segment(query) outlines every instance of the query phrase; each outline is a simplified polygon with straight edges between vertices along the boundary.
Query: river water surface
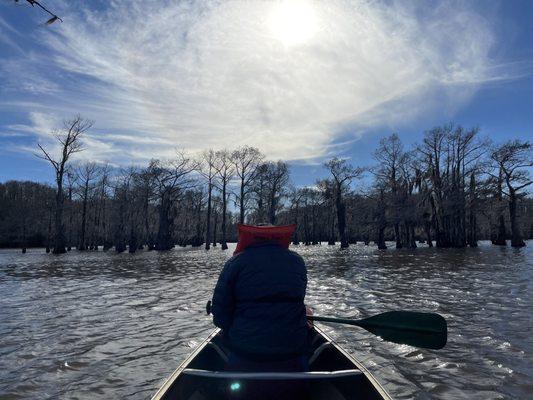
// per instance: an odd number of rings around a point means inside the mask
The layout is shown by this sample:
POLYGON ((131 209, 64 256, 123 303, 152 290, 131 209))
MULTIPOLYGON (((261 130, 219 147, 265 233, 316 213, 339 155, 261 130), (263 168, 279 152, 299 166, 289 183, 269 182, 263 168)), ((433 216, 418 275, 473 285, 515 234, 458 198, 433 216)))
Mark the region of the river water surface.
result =
MULTIPOLYGON (((181 361, 213 328, 209 317, 205 316, 204 305, 210 297, 221 266, 231 253, 216 249, 209 251, 179 248, 167 253, 146 252, 133 255, 96 252, 72 253, 61 256, 46 255, 42 249, 30 250, 24 255, 12 250, 0 250, 0 399, 148 399, 181 361)), ((359 318, 390 310, 406 309, 441 313, 449 322, 449 341, 444 350, 419 350, 409 346, 386 343, 366 332, 350 326, 325 325, 325 329, 344 347, 363 361, 395 399, 533 399, 533 243, 522 249, 500 248, 484 243, 477 249, 445 250, 429 249, 377 251, 373 246, 356 245, 345 251, 330 246, 296 247, 308 264, 309 276, 307 303, 314 308, 315 314, 359 318)))

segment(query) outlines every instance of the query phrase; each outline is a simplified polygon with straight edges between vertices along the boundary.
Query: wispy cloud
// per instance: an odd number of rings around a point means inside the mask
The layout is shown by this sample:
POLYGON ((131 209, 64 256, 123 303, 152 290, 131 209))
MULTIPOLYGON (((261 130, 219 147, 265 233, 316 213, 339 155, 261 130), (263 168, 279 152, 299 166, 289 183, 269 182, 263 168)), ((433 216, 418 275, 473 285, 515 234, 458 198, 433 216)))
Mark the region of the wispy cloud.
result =
POLYGON ((96 121, 96 131, 87 138, 87 157, 94 159, 114 158, 126 163, 166 155, 175 147, 191 149, 231 147, 246 144, 257 146, 273 158, 306 160, 323 156, 339 148, 339 139, 346 140, 347 126, 359 135, 366 129, 416 117, 421 113, 453 100, 455 107, 465 103, 481 84, 499 78, 488 55, 495 39, 489 23, 463 3, 343 1, 305 2, 314 15, 315 31, 307 41, 287 46, 272 31, 269 18, 279 3, 266 1, 190 2, 132 0, 127 2, 112 1, 103 9, 90 9, 91 2, 68 2, 61 11, 65 21, 40 37, 40 51, 28 58, 14 57, 2 63, 2 70, 8 72, 10 85, 16 85, 26 96, 17 95, 16 101, 27 102, 32 95, 38 95, 39 109, 28 115, 37 135, 42 138, 42 130, 52 128, 49 122, 78 112, 96 121), (32 76, 30 88, 23 72, 32 76))

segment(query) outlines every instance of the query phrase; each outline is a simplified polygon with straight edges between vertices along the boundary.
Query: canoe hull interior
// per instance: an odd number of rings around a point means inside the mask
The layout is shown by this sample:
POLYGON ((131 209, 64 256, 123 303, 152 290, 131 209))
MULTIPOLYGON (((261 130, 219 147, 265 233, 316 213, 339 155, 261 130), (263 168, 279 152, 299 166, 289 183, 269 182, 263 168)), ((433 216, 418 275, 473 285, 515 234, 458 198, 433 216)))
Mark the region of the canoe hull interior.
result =
POLYGON ((220 332, 216 330, 179 366, 152 399, 155 400, 255 399, 328 399, 332 400, 355 399, 390 399, 388 394, 358 360, 348 354, 319 329, 315 327, 314 337, 310 355, 310 372, 289 374, 283 373, 254 373, 254 371, 244 371, 240 373, 225 372, 226 362, 226 351, 221 342, 220 332))

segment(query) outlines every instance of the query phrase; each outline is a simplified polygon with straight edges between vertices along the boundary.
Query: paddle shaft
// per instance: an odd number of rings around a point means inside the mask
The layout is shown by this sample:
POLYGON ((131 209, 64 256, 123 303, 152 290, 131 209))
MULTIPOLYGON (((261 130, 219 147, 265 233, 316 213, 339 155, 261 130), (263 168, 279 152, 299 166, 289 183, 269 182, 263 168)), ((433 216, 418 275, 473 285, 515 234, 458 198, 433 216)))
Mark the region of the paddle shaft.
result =
MULTIPOLYGON (((326 322, 346 324, 360 327, 365 329, 370 328, 388 328, 387 324, 379 323, 375 323, 365 320, 367 319, 357 320, 342 318, 329 317, 309 315, 307 317, 308 320, 319 322, 326 322)), ((440 330, 436 329, 427 328, 421 329, 408 325, 402 326, 395 324, 391 329, 400 330, 427 333, 429 332, 440 333, 440 330)))

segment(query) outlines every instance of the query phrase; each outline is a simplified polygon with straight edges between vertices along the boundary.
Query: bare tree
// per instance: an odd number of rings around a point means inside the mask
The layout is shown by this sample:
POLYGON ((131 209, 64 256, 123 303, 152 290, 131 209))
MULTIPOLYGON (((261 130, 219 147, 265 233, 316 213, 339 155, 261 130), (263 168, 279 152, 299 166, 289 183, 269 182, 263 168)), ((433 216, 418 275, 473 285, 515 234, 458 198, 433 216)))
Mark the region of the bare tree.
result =
POLYGON ((216 151, 215 167, 217 175, 216 185, 221 194, 222 203, 221 240, 221 246, 222 250, 226 250, 228 248, 227 243, 227 207, 229 191, 228 190, 228 186, 233 178, 234 178, 235 168, 232 162, 231 154, 226 150, 216 151))
POLYGON ((218 224, 219 214, 222 202, 220 197, 218 196, 214 196, 213 201, 213 215, 214 213, 213 222, 213 230, 212 241, 213 247, 217 247, 218 233, 218 224))
POLYGON ((281 198, 284 194, 284 192, 289 181, 289 172, 288 165, 284 162, 280 160, 275 163, 271 162, 267 163, 268 167, 267 172, 267 182, 269 206, 269 221, 272 225, 276 223, 276 213, 278 210, 281 198))
POLYGON ((72 155, 83 150, 81 139, 83 135, 92 127, 93 122, 82 118, 81 116, 76 116, 75 119, 64 121, 63 128, 53 134, 60 146, 60 154, 58 158, 53 158, 47 150, 40 144, 37 145, 44 155, 37 156, 48 161, 53 166, 55 173, 55 179, 57 188, 54 224, 55 232, 53 253, 56 254, 66 253, 64 227, 62 218, 64 202, 63 181, 68 163, 72 155))
POLYGON ((109 231, 109 221, 108 198, 109 200, 108 190, 110 186, 110 174, 111 174, 109 165, 103 165, 101 177, 98 185, 99 187, 99 201, 100 201, 102 228, 101 227, 102 234, 103 250, 106 251, 110 249, 112 245, 110 238, 109 231))
POLYGON ((466 216, 467 206, 467 183, 471 174, 477 172, 479 159, 483 156, 488 146, 487 140, 477 140, 478 128, 466 130, 459 126, 455 127, 450 124, 442 127, 437 127, 425 133, 423 143, 415 149, 422 157, 420 162, 426 166, 423 174, 427 182, 427 195, 432 209, 437 247, 464 247, 467 243, 467 220, 466 216))
POLYGON ((216 162, 216 156, 213 150, 209 149, 202 154, 202 158, 200 168, 200 172, 204 178, 207 184, 207 211, 206 216, 205 249, 210 250, 211 230, 212 199, 212 194, 216 172, 215 164, 216 162))
POLYGON ((268 196, 268 187, 267 187, 269 176, 269 163, 261 163, 256 168, 255 175, 250 187, 250 193, 252 196, 255 207, 253 214, 253 220, 257 223, 263 223, 267 220, 266 216, 268 203, 269 203, 268 196))
POLYGON ((296 229, 293 236, 293 244, 296 245, 300 244, 300 236, 301 227, 299 222, 300 218, 300 210, 304 195, 304 191, 293 186, 291 186, 289 190, 289 198, 290 210, 292 214, 292 222, 296 225, 296 229))
POLYGON ((150 227, 150 205, 154 195, 154 189, 153 178, 149 169, 142 169, 135 174, 135 186, 138 198, 140 202, 140 208, 142 211, 142 227, 143 234, 141 243, 139 247, 141 250, 143 247, 143 243, 146 244, 148 251, 153 250, 155 245, 153 234, 150 227))
POLYGON ((131 169, 124 169, 114 176, 113 182, 111 184, 113 191, 114 214, 113 229, 113 241, 116 253, 121 253, 125 251, 127 247, 126 233, 128 229, 129 211, 131 207, 131 200, 130 193, 132 177, 133 177, 131 169))
MULTIPOLYGON (((313 225, 312 233, 313 239, 312 244, 317 244, 316 236, 317 224, 317 206, 325 206, 325 210, 319 210, 322 218, 321 218, 324 225, 324 232, 326 232, 328 245, 333 246, 336 244, 336 237, 335 228, 339 226, 336 222, 336 216, 338 215, 336 205, 336 195, 335 183, 333 179, 321 179, 316 182, 317 194, 317 202, 314 203, 312 207, 312 227, 313 225)), ((343 201, 343 208, 345 211, 345 206, 343 201)))
MULTIPOLYGON (((323 202, 321 198, 321 191, 316 187, 305 187, 301 189, 302 193, 302 201, 304 229, 304 241, 305 245, 314 245, 319 243, 318 236, 318 214, 318 209, 323 202)), ((330 208, 326 211, 329 212, 330 208)))
POLYGON ((352 181, 357 178, 361 177, 364 171, 360 168, 354 168, 345 160, 335 157, 324 164, 332 176, 334 185, 334 193, 337 216, 338 229, 341 242, 341 248, 345 248, 349 247, 348 241, 346 235, 346 211, 345 204, 343 200, 343 196, 349 188, 352 181))
POLYGON ((232 152, 232 161, 234 165, 236 174, 240 182, 239 193, 237 196, 239 203, 240 218, 239 220, 241 224, 245 222, 246 205, 247 197, 251 190, 251 184, 255 178, 257 173, 257 167, 263 158, 263 156, 257 148, 246 146, 244 146, 232 152))
POLYGON ((191 173, 199 169, 198 163, 183 153, 178 151, 176 158, 164 163, 158 160, 152 160, 149 167, 155 183, 155 192, 158 198, 159 224, 155 248, 158 250, 168 250, 174 247, 173 228, 175 213, 175 203, 179 196, 192 187, 197 185, 191 173))
POLYGON ((86 240, 87 210, 90 193, 92 189, 92 183, 98 179, 101 171, 98 165, 94 162, 89 162, 82 164, 76 168, 77 179, 80 184, 79 191, 80 189, 80 196, 82 200, 82 209, 81 224, 79 236, 78 250, 82 251, 87 250, 86 240))
POLYGON ((378 162, 378 166, 373 169, 378 186, 380 186, 380 197, 389 201, 382 203, 383 213, 383 221, 385 218, 385 212, 388 211, 389 218, 393 225, 396 243, 396 248, 402 248, 403 244, 400 232, 400 226, 402 218, 402 209, 403 203, 400 192, 401 186, 401 170, 402 164, 405 164, 405 153, 401 142, 397 134, 392 134, 391 136, 381 139, 378 147, 373 155, 375 160, 378 162), (386 191, 388 196, 384 196, 386 191))
POLYGON ((71 251, 73 238, 73 229, 74 205, 73 198, 74 186, 76 182, 76 175, 72 170, 67 170, 66 173, 67 183, 68 215, 68 228, 67 247, 67 251, 71 251))
POLYGON ((520 247, 525 246, 521 233, 518 221, 517 208, 517 203, 522 194, 521 191, 533 183, 527 168, 533 167, 532 143, 516 140, 513 141, 509 141, 493 149, 491 156, 497 167, 500 175, 503 179, 507 188, 507 192, 502 189, 502 191, 508 198, 509 212, 511 227, 511 245, 514 247, 520 247))

